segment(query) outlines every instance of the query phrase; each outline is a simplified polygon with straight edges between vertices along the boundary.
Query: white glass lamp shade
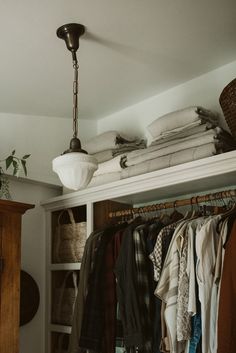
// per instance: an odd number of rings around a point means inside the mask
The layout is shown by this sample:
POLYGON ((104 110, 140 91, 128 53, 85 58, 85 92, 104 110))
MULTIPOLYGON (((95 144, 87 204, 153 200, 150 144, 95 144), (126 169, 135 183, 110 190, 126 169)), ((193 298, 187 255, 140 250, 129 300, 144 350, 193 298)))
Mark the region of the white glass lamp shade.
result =
POLYGON ((55 158, 52 162, 53 171, 57 173, 63 185, 68 188, 74 190, 78 190, 87 186, 91 180, 94 173, 98 167, 98 162, 94 157, 84 153, 78 152, 70 152, 72 153, 67 153, 55 158))

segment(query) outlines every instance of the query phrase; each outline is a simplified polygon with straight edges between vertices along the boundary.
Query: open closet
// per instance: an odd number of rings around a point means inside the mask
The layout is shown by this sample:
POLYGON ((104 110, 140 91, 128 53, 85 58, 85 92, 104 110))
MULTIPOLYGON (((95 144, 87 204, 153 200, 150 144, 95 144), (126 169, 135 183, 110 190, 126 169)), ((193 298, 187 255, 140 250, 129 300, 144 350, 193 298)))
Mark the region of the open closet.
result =
MULTIPOLYGON (((94 232, 103 229, 109 225, 117 227, 117 231, 129 226, 133 222, 139 222, 137 226, 145 224, 161 216, 164 223, 164 218, 175 217, 176 222, 182 217, 191 218, 226 212, 226 206, 230 207, 235 198, 236 178, 236 152, 232 151, 211 157, 128 178, 107 184, 89 188, 51 199, 42 203, 46 214, 47 242, 47 275, 46 346, 45 353, 68 352, 72 324, 73 320, 68 310, 64 310, 65 317, 63 322, 62 303, 62 287, 69 292, 70 289, 77 288, 80 279, 81 259, 61 257, 55 256, 60 248, 58 244, 58 226, 76 224, 80 224, 87 239, 94 232), (69 216, 68 210, 73 211, 69 216)), ((150 351, 148 347, 140 349, 134 346, 129 352, 146 352, 150 351)), ((139 287, 138 299, 145 291, 140 280, 139 287)), ((175 347, 173 352, 181 352, 181 348, 175 347)), ((165 297, 158 288, 158 297, 165 297)), ((101 327, 94 331, 98 336, 101 327)), ((123 266, 129 255, 125 254, 123 266)), ((143 314, 147 308, 144 300, 143 314)), ((122 341, 120 346, 117 351, 122 352, 122 341)), ((102 330, 102 335, 106 337, 106 332, 102 330)), ((76 290, 70 296, 77 295, 76 290)), ((114 332, 114 328, 110 327, 110 332, 114 332)), ((165 347, 166 351, 174 348, 165 347)), ((162 277, 163 284, 167 283, 162 277)))

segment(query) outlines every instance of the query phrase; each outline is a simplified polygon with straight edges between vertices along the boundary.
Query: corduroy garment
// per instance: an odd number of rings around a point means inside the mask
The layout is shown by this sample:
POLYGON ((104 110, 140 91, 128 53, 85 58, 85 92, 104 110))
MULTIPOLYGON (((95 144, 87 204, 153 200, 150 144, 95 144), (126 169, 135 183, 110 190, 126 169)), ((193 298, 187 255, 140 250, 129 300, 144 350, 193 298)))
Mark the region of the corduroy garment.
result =
POLYGON ((218 348, 217 353, 235 353, 236 347, 236 307, 235 303, 236 297, 236 220, 235 220, 228 240, 226 246, 221 284, 219 305, 218 326, 218 348))

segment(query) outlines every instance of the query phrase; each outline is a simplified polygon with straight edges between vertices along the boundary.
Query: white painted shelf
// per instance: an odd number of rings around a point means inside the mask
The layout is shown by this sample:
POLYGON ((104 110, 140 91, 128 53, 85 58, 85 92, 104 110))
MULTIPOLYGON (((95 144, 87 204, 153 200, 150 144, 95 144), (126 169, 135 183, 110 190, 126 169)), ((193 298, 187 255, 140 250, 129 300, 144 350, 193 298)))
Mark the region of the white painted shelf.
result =
POLYGON ((70 334, 71 332, 71 326, 67 326, 61 325, 51 324, 50 327, 50 331, 52 332, 65 333, 70 334))
POLYGON ((50 270, 53 271, 70 270, 80 270, 81 264, 82 263, 59 263, 57 264, 51 264, 50 266, 50 270))
POLYGON ((189 193, 196 193, 202 191, 227 187, 236 184, 236 151, 225 153, 175 166, 121 180, 107 184, 89 188, 50 199, 41 203, 49 211, 81 205, 91 202, 95 202, 109 199, 133 204, 138 203, 151 201, 183 195, 189 193))

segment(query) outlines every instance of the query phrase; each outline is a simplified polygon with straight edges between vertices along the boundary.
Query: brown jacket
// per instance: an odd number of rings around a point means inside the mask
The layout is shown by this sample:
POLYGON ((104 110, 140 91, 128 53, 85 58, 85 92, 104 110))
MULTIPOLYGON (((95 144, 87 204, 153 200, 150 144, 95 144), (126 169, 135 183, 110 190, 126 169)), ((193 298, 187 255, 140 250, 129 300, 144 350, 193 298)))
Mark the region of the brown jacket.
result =
POLYGON ((220 296, 219 306, 218 327, 218 348, 217 353, 236 353, 236 221, 235 219, 230 235, 229 240, 227 241, 224 260, 223 271, 221 283, 220 296))

